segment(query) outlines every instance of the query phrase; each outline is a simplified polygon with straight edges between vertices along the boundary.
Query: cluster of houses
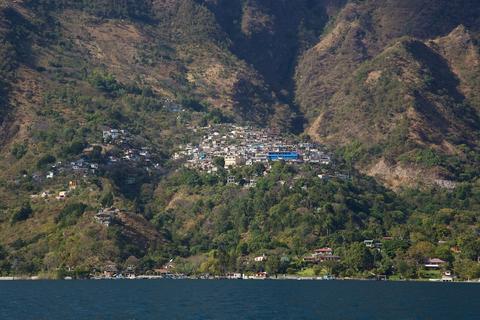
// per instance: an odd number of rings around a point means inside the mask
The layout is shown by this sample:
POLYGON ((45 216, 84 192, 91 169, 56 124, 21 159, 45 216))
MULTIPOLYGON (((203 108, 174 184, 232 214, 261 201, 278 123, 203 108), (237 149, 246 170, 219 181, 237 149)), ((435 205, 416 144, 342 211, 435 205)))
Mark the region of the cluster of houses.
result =
POLYGON ((109 208, 105 208, 101 209, 95 214, 94 219, 96 222, 107 227, 109 227, 116 218, 120 212, 119 208, 111 207, 109 208))
POLYGON ((126 141, 128 137, 128 133, 126 130, 114 129, 106 129, 108 130, 103 130, 102 137, 103 135, 103 142, 106 143, 119 143, 126 142, 126 141))
MULTIPOLYGON (((67 162, 59 161, 54 164, 50 165, 46 172, 34 172, 31 176, 32 181, 39 183, 43 183, 53 179, 59 176, 73 176, 79 178, 81 177, 86 178, 90 176, 98 175, 100 164, 89 161, 87 157, 82 156, 78 159, 67 162)), ((25 174, 23 178, 27 178, 29 177, 25 174)))
POLYGON ((33 179, 41 180, 43 178, 52 180, 55 176, 67 173, 85 177, 98 174, 101 168, 106 169, 110 166, 120 163, 127 163, 141 166, 147 170, 158 169, 160 165, 156 160, 157 158, 151 147, 143 146, 138 146, 139 143, 135 141, 135 137, 126 130, 114 129, 108 129, 102 131, 102 144, 91 145, 84 149, 83 153, 78 159, 67 162, 60 161, 50 166, 49 170, 43 175, 39 173, 33 175, 33 179), (114 146, 119 150, 115 155, 108 155, 106 162, 98 163, 100 162, 92 160, 89 156, 95 146, 100 147, 102 151, 109 150, 114 146))
POLYGON ((173 100, 169 98, 164 98, 162 106, 162 108, 166 111, 175 113, 182 112, 186 111, 186 109, 180 104, 173 100))
POLYGON ((159 168, 159 164, 156 158, 157 158, 155 154, 150 147, 139 145, 139 143, 135 141, 135 137, 130 134, 127 130, 111 129, 103 130, 103 141, 104 145, 102 147, 108 148, 115 145, 120 151, 120 153, 116 155, 109 155, 107 161, 107 166, 123 162, 135 164, 144 168, 148 171, 159 168))
MULTIPOLYGON (((86 147, 78 158, 70 161, 59 161, 50 165, 46 171, 34 172, 31 176, 31 180, 39 184, 53 180, 57 177, 74 177, 78 179, 96 176, 103 170, 107 170, 113 166, 120 164, 125 164, 142 168, 148 172, 152 172, 160 168, 157 155, 152 147, 145 146, 126 130, 113 129, 103 130, 102 137, 102 144, 96 144, 86 147), (95 147, 100 147, 103 159, 96 159, 91 157, 93 151, 95 147), (110 152, 114 146, 116 148, 116 152, 110 152)), ((40 194, 36 195, 31 195, 32 198, 49 198, 53 195, 48 191, 44 191, 40 194)), ((60 201, 66 198, 68 191, 62 191, 56 196, 60 201)), ((28 174, 24 174, 21 178, 26 179, 30 178, 28 174)), ((76 188, 76 183, 75 186, 70 185, 69 190, 76 188)), ((15 182, 20 183, 20 179, 15 182)))
MULTIPOLYGON (((205 274, 188 276, 178 272, 173 258, 160 268, 150 270, 142 274, 137 274, 135 266, 131 265, 125 267, 121 270, 113 263, 108 263, 97 271, 95 268, 90 276, 94 279, 183 279, 187 278, 196 279, 240 279, 257 280, 268 279, 272 276, 263 270, 252 273, 231 272, 223 275, 215 275, 205 274)), ((335 262, 340 261, 340 257, 334 254, 334 250, 329 247, 317 248, 309 255, 303 258, 306 263, 317 264, 327 262, 335 262)), ((448 282, 455 281, 456 277, 447 267, 448 263, 438 258, 430 258, 425 263, 424 267, 428 270, 436 270, 441 271, 441 277, 429 280, 436 281, 448 282)), ((100 210, 95 217, 98 222, 107 225, 115 218, 119 210, 113 207, 100 210)), ((333 280, 336 278, 331 275, 320 277, 300 277, 296 275, 284 275, 279 277, 275 275, 274 279, 294 279, 298 280, 302 279, 319 280, 333 280)), ((247 259, 260 264, 264 263, 269 259, 266 254, 247 259)), ((386 280, 386 276, 380 274, 376 280, 386 280)), ((374 246, 368 248, 377 248, 374 246)), ((371 243, 364 243, 366 245, 371 243)))
POLYGON ((217 170, 217 165, 214 160, 217 158, 223 158, 225 168, 228 168, 243 165, 252 165, 256 163, 262 163, 267 164, 274 161, 282 160, 287 162, 300 163, 312 163, 328 165, 332 162, 331 158, 324 148, 319 145, 312 143, 296 143, 283 136, 277 131, 270 129, 261 129, 250 127, 246 127, 230 124, 222 124, 201 129, 205 132, 202 139, 198 144, 188 144, 180 147, 178 151, 173 155, 173 160, 185 160, 188 167, 206 171, 213 172, 217 170))
MULTIPOLYGON (((98 163, 92 163, 88 161, 85 157, 81 157, 81 158, 67 162, 59 161, 49 166, 48 170, 45 172, 40 171, 34 172, 31 176, 32 181, 39 183, 45 182, 53 179, 57 176, 62 175, 72 175, 86 177, 90 175, 94 175, 98 173, 99 165, 98 163)), ((28 175, 24 174, 23 178, 28 178, 28 175)))
POLYGON ((32 199, 41 199, 45 200, 54 199, 61 201, 66 199, 70 193, 70 192, 74 191, 77 187, 78 186, 77 181, 73 180, 68 182, 68 190, 63 190, 56 192, 52 192, 48 190, 42 191, 42 192, 38 194, 34 194, 30 195, 31 200, 32 199))
POLYGON ((452 190, 456 188, 458 184, 457 182, 451 180, 441 179, 437 179, 433 181, 436 185, 444 189, 447 189, 452 190))
POLYGON ((366 247, 372 249, 376 249, 381 252, 382 244, 380 241, 376 240, 367 239, 369 240, 364 240, 363 242, 366 247))
MULTIPOLYGON (((177 271, 174 259, 172 259, 161 267, 147 271, 143 274, 138 274, 136 268, 133 266, 127 266, 126 268, 120 269, 116 264, 109 262, 100 268, 92 270, 90 278, 99 280, 104 279, 187 279, 210 279, 249 280, 261 280, 270 279, 271 275, 267 272, 262 270, 251 273, 235 272, 231 272, 221 275, 213 275, 206 273, 198 275, 192 275, 188 276, 177 271)), ((289 279, 293 280, 306 279, 306 278, 293 275, 275 275, 274 279, 289 279)), ((114 208, 100 210, 97 216, 110 216, 115 214, 116 209, 114 208)), ((247 259, 256 263, 265 263, 268 258, 266 254, 247 259)), ((325 277, 321 277, 307 278, 313 280, 331 280, 335 278, 331 276, 327 276, 325 277)), ((334 257, 332 253, 330 256, 334 257)))
MULTIPOLYGON (((100 268, 92 270, 90 277, 97 280, 104 279, 183 279, 187 278, 198 279, 229 279, 233 280, 240 279, 268 279, 269 275, 266 271, 261 271, 250 274, 246 274, 238 272, 227 273, 221 276, 215 275, 205 274, 188 277, 184 274, 177 272, 173 258, 161 267, 147 271, 145 274, 137 274, 135 266, 129 265, 121 269, 113 262, 109 262, 100 268)), ((261 256, 265 259, 261 261, 266 261, 266 255, 261 256)))
POLYGON ((108 263, 108 264, 104 266, 101 270, 93 270, 93 273, 89 276, 93 279, 99 280, 100 279, 137 279, 136 272, 136 268, 133 266, 128 266, 123 270, 119 269, 116 264, 112 263, 108 263))

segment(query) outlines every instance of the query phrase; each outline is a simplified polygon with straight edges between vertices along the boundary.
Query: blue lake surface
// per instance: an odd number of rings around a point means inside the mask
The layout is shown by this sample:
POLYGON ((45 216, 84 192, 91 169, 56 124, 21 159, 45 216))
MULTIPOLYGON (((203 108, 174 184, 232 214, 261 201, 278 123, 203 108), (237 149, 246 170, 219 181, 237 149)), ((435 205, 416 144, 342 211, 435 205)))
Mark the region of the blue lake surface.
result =
POLYGON ((177 280, 106 280, 104 281, 0 281, 0 319, 167 319, 337 319, 341 320, 356 319, 372 320, 377 319, 456 319, 480 319, 480 284, 417 283, 413 282, 337 281, 279 281, 177 280))

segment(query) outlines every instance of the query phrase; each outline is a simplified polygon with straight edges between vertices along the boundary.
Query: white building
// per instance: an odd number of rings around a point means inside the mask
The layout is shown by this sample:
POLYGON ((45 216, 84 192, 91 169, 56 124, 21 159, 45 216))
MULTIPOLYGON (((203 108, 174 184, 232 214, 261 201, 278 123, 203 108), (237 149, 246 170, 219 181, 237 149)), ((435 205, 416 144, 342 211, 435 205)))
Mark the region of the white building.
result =
POLYGON ((57 197, 55 198, 58 200, 65 200, 67 196, 68 192, 66 191, 60 191, 57 197))
POLYGON ((263 256, 258 256, 254 258, 254 261, 257 262, 262 262, 267 260, 267 256, 264 254, 261 255, 263 256))

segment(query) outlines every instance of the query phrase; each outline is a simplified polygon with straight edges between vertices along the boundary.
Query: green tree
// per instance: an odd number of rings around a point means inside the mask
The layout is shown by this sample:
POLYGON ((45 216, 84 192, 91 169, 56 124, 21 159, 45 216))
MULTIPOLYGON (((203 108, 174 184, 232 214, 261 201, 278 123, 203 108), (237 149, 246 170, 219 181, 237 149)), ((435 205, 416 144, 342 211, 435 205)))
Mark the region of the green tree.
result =
POLYGON ((275 275, 279 273, 281 265, 279 257, 275 256, 269 256, 265 264, 265 271, 271 275, 275 275))
POLYGON ((225 165, 225 161, 224 157, 216 157, 213 159, 213 163, 217 168, 222 169, 223 169, 225 165))
POLYGON ((116 79, 114 75, 102 72, 96 69, 90 76, 88 80, 91 85, 104 92, 113 95, 117 94, 123 87, 116 79))
POLYGON ((43 156, 37 161, 37 167, 38 169, 42 169, 48 165, 54 163, 56 160, 57 159, 53 156, 48 154, 43 156))
POLYGON ((92 151, 90 155, 91 160, 95 162, 101 162, 103 161, 102 148, 103 147, 97 146, 93 146, 92 151))
POLYGON ((454 263, 454 270, 455 272, 460 278, 469 280, 472 279, 476 279, 480 278, 480 264, 474 261, 467 259, 457 259, 454 263))
POLYGON ((61 225, 62 226, 67 226, 74 225, 77 221, 80 216, 84 213, 87 207, 88 206, 82 203, 72 203, 65 206, 55 219, 55 222, 61 225))
POLYGON ((425 241, 421 241, 414 244, 408 249, 407 253, 410 258, 414 260, 417 264, 421 264, 425 262, 425 260, 432 256, 434 252, 434 246, 429 242, 425 241))
POLYGON ((112 192, 106 192, 108 193, 104 194, 100 201, 103 207, 109 207, 113 205, 114 201, 114 196, 112 192))
POLYGON ((28 147, 25 143, 21 144, 14 144, 14 145, 11 151, 11 154, 18 160, 20 159, 27 153, 28 147))
POLYGON ((363 243, 354 243, 347 249, 346 255, 344 259, 344 263, 346 264, 347 268, 354 270, 356 272, 361 272, 372 269, 374 265, 373 263, 374 261, 373 256, 368 248, 367 249, 363 243))
POLYGON ((480 255, 480 239, 479 239, 475 237, 469 237, 465 239, 464 239, 462 244, 461 247, 463 255, 467 257, 472 260, 476 260, 480 255))
POLYGON ((15 223, 21 221, 27 220, 32 215, 33 211, 29 202, 25 202, 22 206, 13 216, 11 220, 12 223, 15 223))
POLYGON ((412 279, 416 277, 416 265, 414 261, 406 259, 405 257, 400 257, 395 260, 395 262, 394 266, 396 271, 402 278, 407 279, 412 279))

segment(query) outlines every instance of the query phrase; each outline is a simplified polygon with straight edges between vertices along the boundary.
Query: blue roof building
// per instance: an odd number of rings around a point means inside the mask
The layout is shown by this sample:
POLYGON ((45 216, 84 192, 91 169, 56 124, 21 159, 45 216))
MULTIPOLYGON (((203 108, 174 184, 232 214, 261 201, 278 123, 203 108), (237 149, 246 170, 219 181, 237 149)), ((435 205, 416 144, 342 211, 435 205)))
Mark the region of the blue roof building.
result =
POLYGON ((296 161, 300 159, 300 156, 298 152, 288 151, 286 152, 269 152, 267 155, 268 160, 271 161, 285 160, 286 161, 296 161))

